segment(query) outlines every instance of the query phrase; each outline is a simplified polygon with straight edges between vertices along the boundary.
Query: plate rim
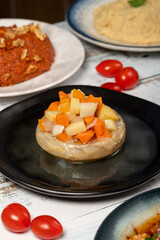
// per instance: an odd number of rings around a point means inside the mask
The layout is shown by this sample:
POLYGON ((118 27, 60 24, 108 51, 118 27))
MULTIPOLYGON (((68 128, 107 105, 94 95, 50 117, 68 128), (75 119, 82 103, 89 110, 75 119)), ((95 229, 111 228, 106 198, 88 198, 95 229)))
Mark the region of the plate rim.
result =
MULTIPOLYGON (((87 198, 87 197, 91 198, 102 197, 122 193, 127 191, 138 187, 149 181, 154 177, 160 173, 160 168, 156 170, 156 171, 145 178, 141 179, 136 182, 132 183, 130 186, 126 186, 121 188, 116 191, 109 191, 109 192, 104 188, 102 192, 102 190, 98 191, 92 191, 88 192, 84 190, 83 191, 76 191, 72 189, 72 191, 65 191, 53 190, 45 189, 43 185, 43 187, 39 187, 36 185, 30 184, 26 181, 27 182, 21 180, 21 176, 25 175, 20 173, 20 178, 18 175, 18 178, 7 173, 3 167, 4 166, 0 166, 0 172, 3 174, 11 180, 19 185, 23 186, 23 187, 34 191, 53 196, 55 196, 67 198, 87 198)), ((47 90, 31 97, 14 104, 8 107, 0 112, 0 117, 6 112, 10 111, 10 109, 26 103, 28 102, 32 105, 28 106, 30 107, 35 104, 34 98, 35 100, 38 98, 42 98, 49 92, 54 92, 54 91, 58 92, 58 90, 64 90, 64 88, 70 88, 68 89, 79 88, 83 88, 81 89, 88 87, 88 85, 68 85, 66 86, 62 86, 47 90)), ((94 86, 89 86, 90 88, 94 90, 101 89, 102 91, 111 93, 117 95, 121 96, 128 97, 131 99, 138 99, 143 102, 146 102, 159 108, 160 110, 160 106, 147 100, 124 93, 117 92, 110 90, 106 89, 102 89, 98 87, 94 86)), ((28 175, 27 174, 27 178, 31 179, 32 178, 28 175)), ((40 100, 39 99, 36 103, 40 102, 40 100)), ((17 172, 17 168, 15 167, 15 168, 17 172)), ((37 179, 36 182, 38 182, 37 179)))
MULTIPOLYGON (((99 39, 93 37, 88 34, 76 25, 75 24, 72 20, 72 16, 71 18, 72 12, 73 11, 76 9, 77 5, 78 4, 82 4, 80 3, 86 1, 84 0, 77 0, 70 6, 66 14, 66 20, 72 32, 80 38, 88 42, 104 48, 106 48, 114 50, 126 51, 137 52, 156 52, 160 51, 160 42, 159 45, 147 46, 124 45, 125 43, 121 45, 120 42, 114 43, 106 42, 99 39)), ((97 0, 92 0, 95 1, 97 0)))
MULTIPOLYGON (((75 68, 70 72, 66 75, 61 78, 57 81, 52 83, 47 84, 47 87, 46 85, 37 87, 33 89, 32 90, 27 88, 26 90, 19 90, 15 92, 14 91, 14 90, 10 92, 6 92, 2 93, 0 91, 0 98, 3 97, 12 97, 26 95, 40 92, 46 90, 55 86, 63 82, 68 80, 71 77, 79 70, 83 63, 85 59, 85 50, 83 45, 79 39, 72 33, 63 28, 60 27, 55 24, 53 24, 41 21, 29 19, 17 18, 1 18, 0 21, 0 25, 2 21, 8 21, 12 22, 13 20, 13 24, 17 24, 21 22, 19 21, 26 21, 26 24, 28 24, 32 22, 37 23, 44 24, 51 28, 55 28, 68 34, 73 38, 76 40, 79 45, 79 48, 81 52, 81 58, 79 62, 75 68), (15 23, 16 22, 18 23, 15 23)), ((26 82, 25 80, 24 82, 18 83, 21 84, 22 84, 26 82)), ((28 81, 32 81, 33 77, 32 79, 26 80, 28 81)), ((0 89, 4 89, 4 87, 0 87, 0 89)), ((45 72, 41 74, 45 74, 47 72, 45 72)), ((11 86, 10 86, 8 87, 11 88, 13 87, 11 86)), ((17 84, 13 85, 13 86, 14 87, 17 84)), ((37 77, 41 76, 39 75, 40 76, 35 76, 37 77)))

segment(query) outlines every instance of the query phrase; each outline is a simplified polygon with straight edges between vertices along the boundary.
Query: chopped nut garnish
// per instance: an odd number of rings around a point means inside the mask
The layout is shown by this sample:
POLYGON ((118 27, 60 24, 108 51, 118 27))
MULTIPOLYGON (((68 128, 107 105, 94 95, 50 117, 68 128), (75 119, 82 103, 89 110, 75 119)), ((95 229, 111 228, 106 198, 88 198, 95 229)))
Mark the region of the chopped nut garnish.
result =
POLYGON ((5 48, 6 46, 5 39, 4 38, 0 38, 0 48, 5 48))
POLYGON ((25 26, 14 28, 13 27, 13 31, 14 31, 16 35, 23 35, 29 32, 30 28, 30 25, 33 25, 31 24, 25 26))
POLYGON ((23 40, 18 38, 17 40, 16 38, 16 40, 12 42, 12 45, 15 47, 23 47, 25 45, 25 41, 23 40))
POLYGON ((7 81, 9 79, 10 75, 11 74, 7 73, 5 74, 4 75, 4 81, 7 81))
POLYGON ((42 60, 38 55, 34 55, 34 59, 37 63, 38 62, 42 60))
POLYGON ((35 33, 35 34, 37 37, 38 38, 42 41, 46 38, 46 35, 42 33, 41 29, 39 24, 35 25, 37 26, 31 25, 30 31, 34 33, 35 33))
POLYGON ((27 56, 28 50, 27 49, 23 49, 22 52, 21 56, 21 60, 24 60, 27 56))
POLYGON ((14 39, 16 35, 23 35, 29 32, 33 32, 37 37, 38 38, 42 41, 46 38, 46 35, 42 33, 41 29, 39 24, 36 25, 36 26, 32 23, 30 24, 25 26, 12 28, 6 28, 5 37, 7 38, 14 39))
POLYGON ((13 30, 10 28, 6 28, 6 31, 4 35, 6 38, 13 39, 15 38, 15 34, 13 30))
POLYGON ((29 66, 26 71, 26 75, 34 72, 38 69, 37 65, 31 65, 33 64, 29 65, 29 66))

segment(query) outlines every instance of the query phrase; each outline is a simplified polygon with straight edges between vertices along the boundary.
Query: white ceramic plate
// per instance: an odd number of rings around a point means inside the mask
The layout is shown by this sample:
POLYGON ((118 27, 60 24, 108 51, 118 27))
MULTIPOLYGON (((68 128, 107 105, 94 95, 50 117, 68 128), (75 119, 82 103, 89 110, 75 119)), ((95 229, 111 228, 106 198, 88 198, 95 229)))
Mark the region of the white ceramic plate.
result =
POLYGON ((78 71, 84 60, 85 54, 84 49, 81 43, 74 35, 69 32, 58 27, 47 23, 30 20, 20 19, 0 19, 0 26, 11 26, 14 24, 20 26, 28 24, 32 22, 36 23, 40 23, 43 32, 48 35, 55 49, 56 54, 55 61, 52 66, 50 71, 44 73, 36 77, 21 83, 12 86, 4 87, 0 87, 0 97, 8 97, 21 95, 28 94, 40 91, 54 86, 66 80, 70 77, 77 71, 78 71))
POLYGON ((107 3, 112 1, 114 0, 77 0, 69 9, 66 16, 67 21, 72 31, 79 37, 93 44, 106 48, 116 50, 130 51, 139 52, 151 52, 160 51, 160 43, 155 45, 156 44, 148 45, 138 45, 128 44, 116 41, 114 41, 108 38, 104 37, 97 33, 93 25, 93 10, 97 8, 105 3, 107 3))

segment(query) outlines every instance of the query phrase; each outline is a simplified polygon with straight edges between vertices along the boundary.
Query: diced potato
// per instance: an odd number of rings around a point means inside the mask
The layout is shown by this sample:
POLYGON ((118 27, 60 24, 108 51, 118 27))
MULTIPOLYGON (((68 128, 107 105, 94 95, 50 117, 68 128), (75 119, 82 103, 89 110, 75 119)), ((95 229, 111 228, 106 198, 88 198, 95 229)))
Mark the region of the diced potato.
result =
POLYGON ((73 114, 79 114, 80 110, 80 102, 79 98, 73 98, 75 97, 71 98, 70 113, 73 114))
POLYGON ((79 116, 74 117, 70 122, 73 123, 78 122, 84 120, 79 116))
POLYGON ((81 132, 82 132, 86 131, 86 127, 84 121, 82 120, 74 123, 71 123, 67 128, 66 126, 66 130, 65 128, 67 134, 70 136, 72 136, 81 132))
POLYGON ((111 131, 115 131, 117 129, 115 121, 111 119, 107 120, 103 120, 105 121, 105 124, 108 130, 111 131))
POLYGON ((71 121, 77 116, 74 114, 72 114, 69 112, 64 113, 69 117, 69 121, 71 121))
POLYGON ((56 111, 46 111, 45 116, 45 117, 51 121, 55 121, 56 119, 56 115, 60 112, 56 111))
POLYGON ((98 110, 97 114, 98 118, 100 118, 102 120, 106 120, 111 119, 115 121, 118 121, 118 116, 113 109, 112 110, 109 106, 102 104, 101 108, 98 110))
POLYGON ((85 103, 80 103, 80 117, 82 118, 92 116, 94 116, 95 112, 96 112, 98 103, 91 102, 87 103, 89 102, 85 103))
POLYGON ((52 133, 53 136, 55 136, 62 133, 64 129, 64 126, 56 124, 53 128, 52 133))

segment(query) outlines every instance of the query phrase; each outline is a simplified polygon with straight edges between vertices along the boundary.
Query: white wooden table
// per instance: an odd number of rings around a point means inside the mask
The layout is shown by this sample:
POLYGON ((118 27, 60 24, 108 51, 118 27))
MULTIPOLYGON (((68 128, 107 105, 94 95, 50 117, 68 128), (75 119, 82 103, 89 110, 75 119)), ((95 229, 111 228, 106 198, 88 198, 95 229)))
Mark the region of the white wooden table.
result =
MULTIPOLYGON (((47 214, 52 215, 58 219, 62 224, 64 229, 64 234, 58 239, 71 240, 93 240, 96 232, 99 226, 106 216, 114 209, 125 200, 137 194, 160 186, 160 176, 158 176, 141 186, 133 190, 128 191, 122 194, 96 199, 76 200, 51 197, 32 192, 21 187, 6 179, 7 178, 0 173, 0 213, 5 206, 11 203, 16 202, 20 203, 27 207, 31 214, 32 218, 42 214, 47 214)), ((138 70, 140 77, 140 82, 138 86, 132 90, 126 91, 126 93, 148 100, 160 105, 160 53, 134 53, 113 51, 97 47, 82 41, 86 52, 85 62, 76 74, 66 81, 58 86, 69 85, 85 85, 100 86, 107 81, 112 81, 112 79, 106 79, 96 73, 95 68, 96 65, 103 60, 108 59, 117 59, 121 61, 124 66, 132 66, 138 70)), ((0 221, 0 240, 32 240, 36 239, 30 231, 28 231, 22 234, 15 234, 10 232, 5 229, 0 221)), ((0 98, 0 110, 2 110, 9 106, 31 96, 27 95, 25 96, 6 98, 0 98)), ((69 30, 66 22, 57 23, 58 26, 69 30)))

